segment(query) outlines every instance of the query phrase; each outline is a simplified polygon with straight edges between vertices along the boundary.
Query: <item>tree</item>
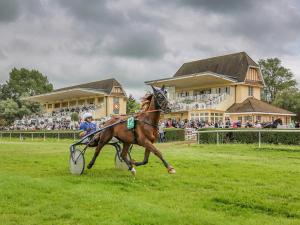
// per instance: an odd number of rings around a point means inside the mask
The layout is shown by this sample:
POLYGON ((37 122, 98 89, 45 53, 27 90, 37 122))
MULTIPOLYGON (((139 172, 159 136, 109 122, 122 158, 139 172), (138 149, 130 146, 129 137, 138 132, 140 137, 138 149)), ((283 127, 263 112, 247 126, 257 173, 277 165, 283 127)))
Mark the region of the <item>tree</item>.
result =
POLYGON ((79 121, 79 116, 77 112, 73 112, 71 115, 71 120, 74 121, 79 121))
POLYGON ((281 63, 280 59, 276 58, 270 58, 265 60, 263 59, 259 60, 258 65, 259 63, 262 73, 266 86, 263 95, 263 99, 271 103, 275 100, 277 94, 283 91, 290 89, 296 88, 297 83, 292 72, 288 69, 282 66, 281 63))
POLYGON ((5 83, 7 84, 2 85, 3 94, 2 98, 7 99, 7 98, 11 98, 18 102, 20 101, 22 97, 31 96, 39 94, 41 94, 49 92, 53 90, 53 86, 50 82, 49 84, 48 78, 36 70, 28 70, 24 68, 19 69, 13 68, 9 75, 9 80, 5 83))
POLYGON ((300 121, 300 93, 298 89, 296 88, 292 88, 294 89, 288 89, 283 91, 276 95, 276 97, 273 103, 275 105, 279 107, 283 108, 292 112, 296 113, 297 115, 295 119, 296 121, 300 121))
POLYGON ((49 92, 53 90, 53 84, 49 83, 48 78, 36 70, 28 70, 24 68, 19 69, 13 68, 9 75, 9 80, 4 84, 0 86, 0 103, 3 107, 6 105, 15 110, 11 111, 11 116, 8 116, 5 110, 0 111, 0 118, 8 119, 7 120, 10 124, 13 120, 22 118, 24 115, 28 115, 33 113, 37 113, 41 111, 41 105, 38 103, 30 102, 22 99, 24 97, 31 96, 45 93, 49 92))
POLYGON ((8 100, 0 101, 0 119, 2 120, 4 120, 8 123, 6 124, 10 124, 16 119, 14 118, 18 117, 19 108, 17 103, 14 100, 10 99, 6 99, 8 100))
POLYGON ((131 114, 134 113, 140 109, 140 104, 136 101, 132 95, 129 95, 127 102, 126 108, 126 112, 127 114, 131 114))

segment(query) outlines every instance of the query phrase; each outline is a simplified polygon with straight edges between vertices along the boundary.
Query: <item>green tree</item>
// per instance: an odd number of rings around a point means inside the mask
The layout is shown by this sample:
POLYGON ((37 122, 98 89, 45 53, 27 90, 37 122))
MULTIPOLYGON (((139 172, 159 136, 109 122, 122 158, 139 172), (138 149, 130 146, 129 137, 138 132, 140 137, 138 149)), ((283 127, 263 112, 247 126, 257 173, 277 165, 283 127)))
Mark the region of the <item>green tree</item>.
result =
POLYGON ((258 62, 260 66, 262 73, 266 86, 263 95, 263 99, 271 103, 275 100, 277 94, 288 89, 291 89, 296 88, 297 83, 292 72, 288 69, 282 66, 281 63, 280 59, 276 58, 270 58, 268 59, 262 59, 258 62))
POLYGON ((128 100, 127 98, 126 112, 127 114, 131 114, 134 113, 140 109, 140 104, 136 101, 132 95, 129 95, 128 100))
POLYGON ((5 120, 8 125, 14 121, 17 116, 18 118, 19 111, 19 107, 17 103, 12 99, 8 99, 6 100, 0 101, 0 118, 1 120, 5 120))
POLYGON ((7 98, 11 98, 18 102, 20 101, 22 97, 31 96, 39 94, 41 94, 49 92, 53 90, 53 86, 50 82, 49 84, 48 78, 36 70, 28 70, 24 68, 19 69, 13 68, 9 75, 9 80, 5 83, 7 84, 2 85, 3 94, 2 98, 7 99, 7 98))
POLYGON ((292 89, 287 89, 283 91, 276 95, 276 97, 273 103, 273 104, 277 106, 285 109, 295 113, 297 114, 295 120, 300 121, 300 93, 298 89, 294 88, 292 89))
POLYGON ((73 112, 71 115, 71 120, 74 121, 79 121, 79 116, 77 112, 73 112))
POLYGON ((9 75, 9 80, 4 84, 0 86, 0 105, 7 105, 14 109, 10 116, 5 116, 7 111, 7 110, 2 109, 2 118, 8 119, 7 120, 10 124, 13 120, 22 118, 24 115, 28 115, 33 113, 37 113, 41 111, 41 105, 37 103, 27 101, 22 98, 26 97, 49 92, 53 90, 53 84, 49 83, 48 78, 36 70, 28 70, 24 68, 19 69, 13 68, 9 75))

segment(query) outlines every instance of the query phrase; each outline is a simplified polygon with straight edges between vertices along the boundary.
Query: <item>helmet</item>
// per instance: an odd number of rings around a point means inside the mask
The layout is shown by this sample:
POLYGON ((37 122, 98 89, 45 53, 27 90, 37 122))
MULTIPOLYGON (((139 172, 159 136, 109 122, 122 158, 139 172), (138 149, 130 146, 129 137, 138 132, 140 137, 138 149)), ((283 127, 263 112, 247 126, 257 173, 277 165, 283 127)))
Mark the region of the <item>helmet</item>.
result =
POLYGON ((85 120, 90 117, 92 117, 92 114, 87 112, 88 113, 84 113, 83 116, 83 120, 85 120))

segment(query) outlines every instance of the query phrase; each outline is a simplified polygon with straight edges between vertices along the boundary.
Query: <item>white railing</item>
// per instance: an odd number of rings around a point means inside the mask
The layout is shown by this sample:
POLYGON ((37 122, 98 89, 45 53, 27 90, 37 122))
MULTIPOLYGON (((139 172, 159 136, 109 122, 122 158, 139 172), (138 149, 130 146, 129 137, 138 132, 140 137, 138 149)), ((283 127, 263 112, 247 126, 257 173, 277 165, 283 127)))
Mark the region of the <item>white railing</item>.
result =
POLYGON ((200 134, 203 133, 215 133, 216 135, 216 143, 218 147, 220 144, 220 138, 219 134, 222 133, 243 133, 247 132, 249 133, 251 132, 258 133, 258 147, 261 148, 261 144, 262 142, 261 137, 261 133, 300 133, 300 129, 254 129, 248 128, 250 129, 238 129, 234 130, 230 129, 218 130, 211 130, 197 131, 197 143, 200 144, 200 134))
POLYGON ((23 131, 8 131, 0 132, 0 142, 9 140, 10 141, 22 141, 20 142, 27 141, 45 141, 48 139, 55 140, 59 141, 63 139, 67 140, 67 139, 75 141, 75 140, 80 139, 79 135, 79 131, 73 131, 69 130, 71 131, 45 131, 46 132, 40 131, 35 131, 31 132, 23 131))

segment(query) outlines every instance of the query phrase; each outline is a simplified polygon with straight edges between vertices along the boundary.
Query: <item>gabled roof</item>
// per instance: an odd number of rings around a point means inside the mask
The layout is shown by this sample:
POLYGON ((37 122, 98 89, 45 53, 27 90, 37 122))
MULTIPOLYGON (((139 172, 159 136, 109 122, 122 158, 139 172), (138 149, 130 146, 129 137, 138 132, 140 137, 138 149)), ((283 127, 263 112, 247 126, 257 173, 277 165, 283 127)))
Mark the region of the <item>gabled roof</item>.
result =
POLYGON ((261 113, 274 114, 291 115, 295 115, 294 113, 289 111, 272 105, 265 102, 259 100, 253 97, 249 97, 241 103, 236 103, 231 106, 226 112, 227 113, 236 113, 234 114, 243 113, 261 113))
POLYGON ((106 94, 110 94, 113 87, 116 86, 120 86, 121 88, 121 85, 116 79, 112 78, 110 79, 109 79, 98 81, 81 84, 67 87, 54 90, 53 92, 63 91, 67 90, 80 88, 81 89, 85 89, 99 91, 105 92, 106 94))
POLYGON ((174 75, 174 77, 184 76, 184 75, 200 73, 209 71, 211 72, 228 76, 235 78, 239 82, 243 82, 245 79, 247 71, 249 66, 258 67, 258 65, 244 52, 237 53, 226 55, 205 59, 184 63, 174 75))

